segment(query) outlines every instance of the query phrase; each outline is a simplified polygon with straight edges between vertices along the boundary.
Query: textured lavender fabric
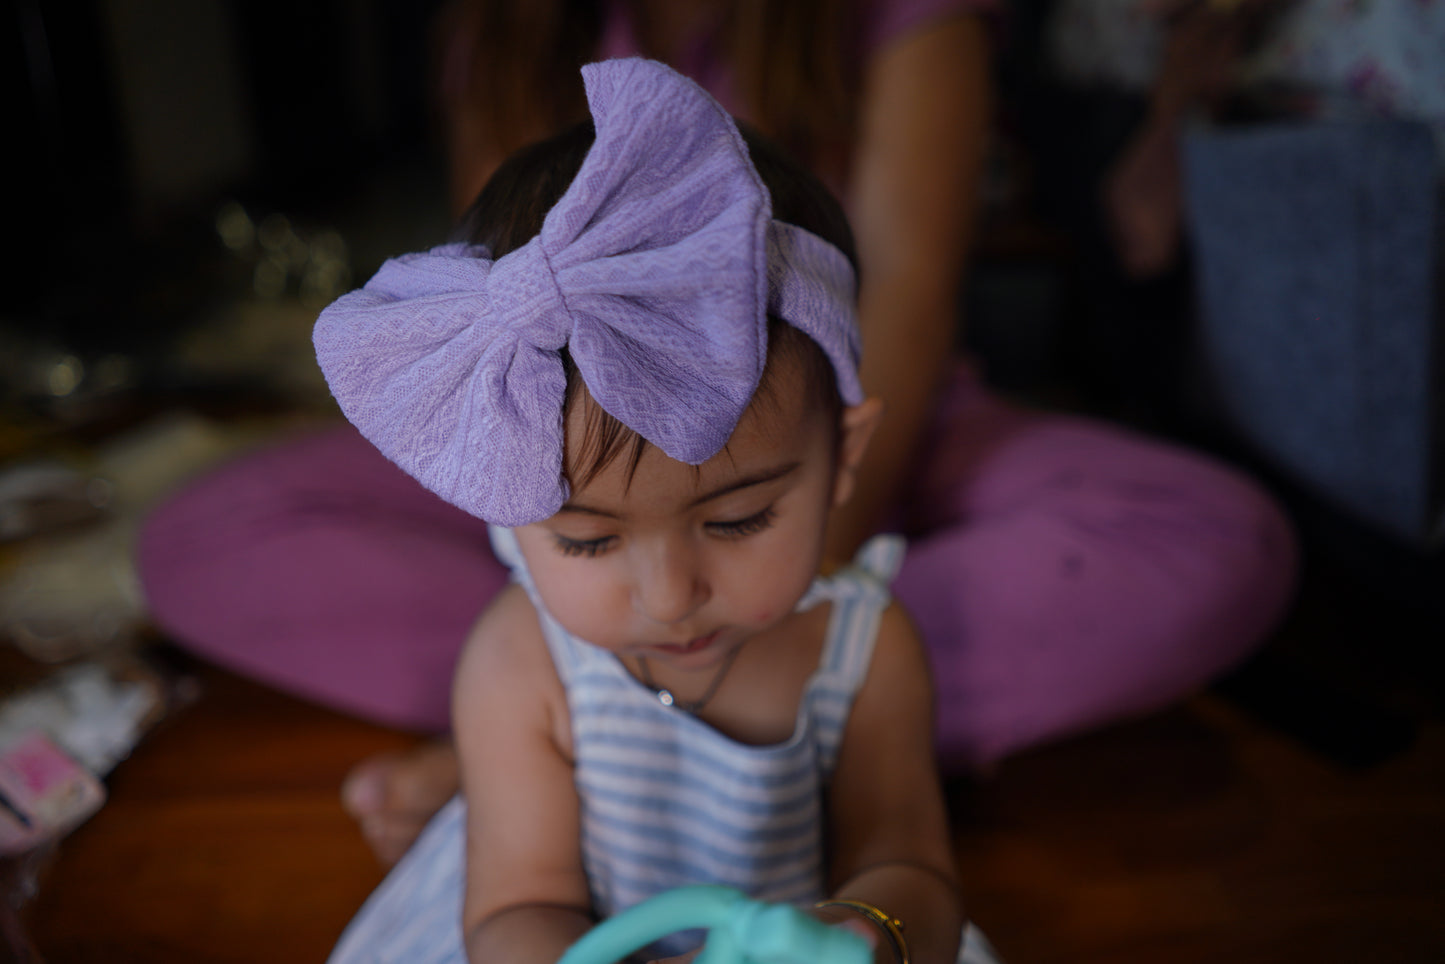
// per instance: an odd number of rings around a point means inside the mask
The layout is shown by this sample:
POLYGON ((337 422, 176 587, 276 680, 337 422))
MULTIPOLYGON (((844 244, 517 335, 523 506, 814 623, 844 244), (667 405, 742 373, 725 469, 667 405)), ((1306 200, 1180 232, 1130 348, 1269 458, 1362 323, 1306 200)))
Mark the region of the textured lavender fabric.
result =
POLYGON ((569 495, 562 470, 565 379, 559 349, 566 346, 592 396, 604 409, 676 460, 698 465, 720 451, 752 398, 766 363, 768 308, 815 338, 833 360, 843 398, 854 405, 863 397, 855 374, 859 347, 852 272, 842 252, 808 232, 771 220, 770 200, 731 117, 700 87, 661 63, 636 58, 591 64, 582 71, 598 135, 579 172, 532 242, 493 262, 484 248, 455 244, 390 260, 364 288, 344 296, 323 312, 313 334, 319 363, 346 416, 389 458, 447 501, 492 523, 515 527, 554 515, 569 495))

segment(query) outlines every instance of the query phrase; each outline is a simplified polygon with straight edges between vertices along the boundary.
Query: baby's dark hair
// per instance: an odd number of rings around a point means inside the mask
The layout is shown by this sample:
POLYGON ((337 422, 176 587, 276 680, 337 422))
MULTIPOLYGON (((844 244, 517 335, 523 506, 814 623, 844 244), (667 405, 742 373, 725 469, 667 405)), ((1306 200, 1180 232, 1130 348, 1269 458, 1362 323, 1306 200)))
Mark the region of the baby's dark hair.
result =
MULTIPOLYGON (((497 169, 460 220, 452 239, 484 246, 498 259, 528 243, 541 229, 545 217, 571 184, 596 137, 592 121, 585 121, 515 152, 497 169)), ((738 124, 754 166, 771 196, 773 218, 801 227, 832 244, 845 254, 857 274, 857 259, 851 230, 840 206, 823 184, 779 147, 745 125, 738 124)), ((767 362, 754 401, 769 406, 777 404, 771 377, 780 358, 795 362, 808 387, 808 401, 823 410, 836 427, 843 404, 832 365, 823 349, 806 334, 781 319, 769 315, 767 362)), ((584 487, 626 450, 631 476, 646 449, 647 441, 594 403, 588 409, 577 458, 567 473, 574 490, 584 487)), ((567 382, 564 411, 570 411, 586 387, 565 348, 562 353, 567 382)))

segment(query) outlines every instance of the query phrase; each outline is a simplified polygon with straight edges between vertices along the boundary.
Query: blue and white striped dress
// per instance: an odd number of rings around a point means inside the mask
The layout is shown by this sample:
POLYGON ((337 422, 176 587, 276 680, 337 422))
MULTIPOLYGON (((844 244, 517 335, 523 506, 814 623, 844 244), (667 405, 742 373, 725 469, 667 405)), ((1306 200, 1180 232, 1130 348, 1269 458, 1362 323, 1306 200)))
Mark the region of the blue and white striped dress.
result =
MULTIPOLYGON (((808 906, 823 896, 823 791, 831 774, 852 701, 868 670, 879 620, 890 599, 888 584, 902 560, 903 542, 895 537, 878 537, 866 544, 850 567, 816 580, 797 607, 802 610, 826 601, 833 605, 820 664, 805 688, 792 738, 783 743, 756 747, 735 742, 690 714, 661 704, 653 691, 636 681, 613 654, 572 637, 543 609, 509 530, 493 529, 493 547, 531 597, 569 703, 575 762, 575 781, 581 803, 583 859, 597 913, 605 918, 672 887, 699 882, 732 885, 758 899, 808 906)), ((459 797, 446 806, 352 921, 330 959, 333 964, 465 964, 460 923, 464 870, 465 806, 459 797)), ((695 933, 676 935, 653 949, 658 955, 679 953, 697 944, 695 933)))

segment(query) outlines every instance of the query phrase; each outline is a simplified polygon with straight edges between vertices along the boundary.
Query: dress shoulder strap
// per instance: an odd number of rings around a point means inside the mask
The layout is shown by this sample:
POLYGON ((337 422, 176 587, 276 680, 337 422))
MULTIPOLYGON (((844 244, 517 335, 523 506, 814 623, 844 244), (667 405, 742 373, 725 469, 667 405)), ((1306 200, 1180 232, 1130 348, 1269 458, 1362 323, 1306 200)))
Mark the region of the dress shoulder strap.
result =
POLYGON ((562 684, 568 685, 580 664, 588 655, 573 637, 555 621, 541 601, 519 548, 514 530, 493 525, 488 528, 493 550, 499 561, 508 567, 512 581, 522 587, 532 602, 537 614, 545 640, 562 684))
POLYGON ((832 606, 819 666, 805 696, 818 733, 816 737, 823 772, 831 774, 854 697, 867 677, 882 614, 893 598, 889 587, 902 562, 906 541, 899 535, 879 535, 865 543, 849 565, 828 576, 818 578, 800 604, 800 609, 828 601, 832 606))
POLYGON ((804 600, 812 598, 814 602, 828 601, 833 604, 820 668, 860 683, 867 671, 881 614, 892 601, 890 585, 902 562, 906 542, 900 535, 878 535, 864 544, 849 565, 828 576, 817 579, 804 600))

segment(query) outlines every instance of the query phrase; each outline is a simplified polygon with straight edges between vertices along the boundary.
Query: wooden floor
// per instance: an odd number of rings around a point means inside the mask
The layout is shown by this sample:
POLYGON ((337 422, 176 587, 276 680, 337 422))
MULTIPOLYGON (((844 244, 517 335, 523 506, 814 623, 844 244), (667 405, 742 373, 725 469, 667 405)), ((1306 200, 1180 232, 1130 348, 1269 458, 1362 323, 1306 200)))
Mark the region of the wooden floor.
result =
MULTIPOLYGON (((1445 959, 1445 729, 1435 717, 1416 725, 1409 745, 1367 765, 1337 763, 1216 695, 1204 695, 1179 708, 1011 759, 987 778, 952 783, 958 853, 966 870, 972 913, 1012 964, 1175 962, 1266 962, 1438 964, 1445 959)), ((338 716, 211 668, 197 667, 202 697, 159 726, 113 774, 107 806, 59 847, 24 915, 31 937, 47 963, 319 962, 381 873, 337 803, 337 787, 348 766, 370 753, 407 744, 408 737, 338 716)))

